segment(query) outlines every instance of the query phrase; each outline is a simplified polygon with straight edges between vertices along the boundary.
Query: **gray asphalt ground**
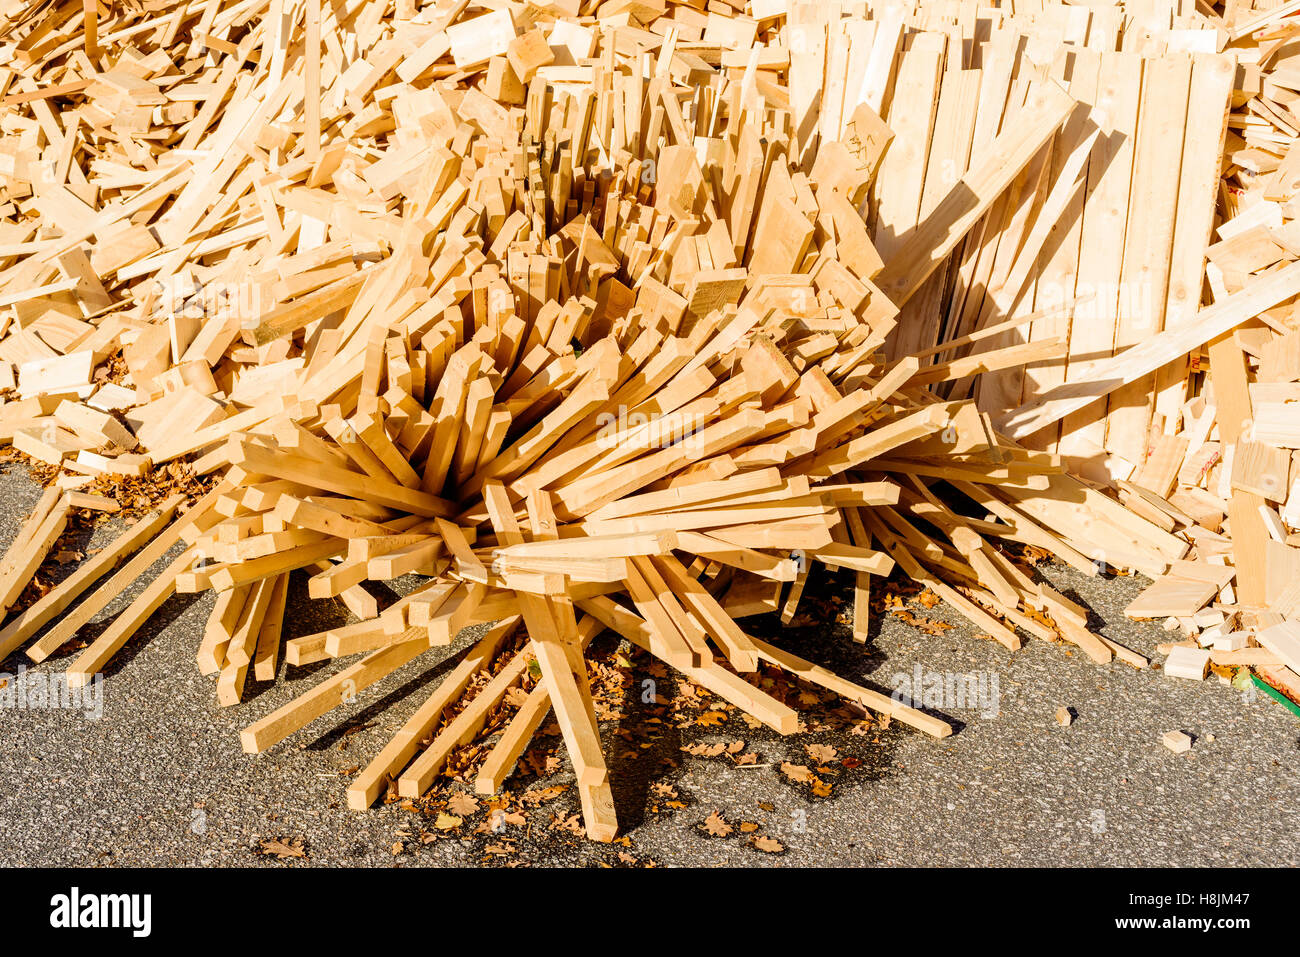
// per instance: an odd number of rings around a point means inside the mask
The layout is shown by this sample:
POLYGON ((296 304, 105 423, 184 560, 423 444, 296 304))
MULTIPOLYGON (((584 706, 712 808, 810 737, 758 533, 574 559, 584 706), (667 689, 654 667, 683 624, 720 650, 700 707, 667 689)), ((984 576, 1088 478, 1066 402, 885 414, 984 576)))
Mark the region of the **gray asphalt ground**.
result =
MULTIPOLYGON (((616 808, 626 842, 598 846, 549 823, 579 810, 573 787, 501 833, 471 833, 483 810, 453 833, 439 832, 425 814, 393 804, 361 813, 347 810, 344 794, 349 770, 368 762, 426 696, 467 634, 443 654, 437 649, 259 757, 242 754, 237 732, 333 672, 336 664, 291 670, 274 685, 252 686, 242 706, 218 708, 214 679, 198 675, 193 658, 213 598, 209 595, 172 598, 120 653, 106 678, 102 719, 62 710, 11 710, 0 713, 0 865, 302 866, 317 865, 441 866, 474 864, 774 866, 833 865, 1295 865, 1300 862, 1300 721, 1275 702, 1208 680, 1200 685, 1115 663, 1101 667, 1067 648, 1034 640, 1014 654, 962 625, 935 638, 889 615, 879 617, 869 646, 855 645, 839 620, 783 630, 771 621, 746 620, 756 633, 777 634, 788 648, 847 677, 886 692, 914 670, 975 675, 997 685, 996 707, 938 708, 961 726, 951 738, 936 740, 898 724, 863 736, 843 728, 785 737, 746 725, 735 712, 719 727, 670 727, 639 754, 612 761, 616 808), (809 743, 838 749, 831 797, 821 798, 779 773, 782 762, 810 765, 809 743), (683 753, 684 745, 741 739, 758 760, 753 767, 683 753), (257 851, 272 838, 300 842, 306 856, 280 860, 257 851), (1170 729, 1183 729, 1197 739, 1190 753, 1174 755, 1159 740, 1170 729), (736 828, 728 837, 708 837, 702 823, 715 810, 736 828), (755 835, 774 839, 784 850, 768 854, 753 845, 755 835), (1077 715, 1070 727, 1059 727, 1053 715, 1062 706, 1077 715)), ((1149 655, 1166 635, 1156 625, 1127 623, 1121 610, 1143 584, 1132 578, 1094 579, 1055 565, 1045 571, 1054 583, 1092 608, 1103 632, 1149 655)), ((18 468, 0 475, 0 544, 7 545, 39 492, 18 468)), ((309 633, 341 619, 330 606, 297 596, 289 609, 288 636, 309 633)), ((514 791, 573 781, 567 763, 550 777, 508 781, 514 791)), ((608 752, 617 753, 618 726, 603 727, 608 752)), ((959 624, 943 606, 916 612, 959 624)), ((36 668, 53 674, 70 660, 65 655, 36 668)), ((12 656, 1 668, 12 673, 25 658, 12 656)), ((91 546, 107 541, 111 529, 100 529, 91 546)), ((125 607, 127 592, 108 611, 125 607)))

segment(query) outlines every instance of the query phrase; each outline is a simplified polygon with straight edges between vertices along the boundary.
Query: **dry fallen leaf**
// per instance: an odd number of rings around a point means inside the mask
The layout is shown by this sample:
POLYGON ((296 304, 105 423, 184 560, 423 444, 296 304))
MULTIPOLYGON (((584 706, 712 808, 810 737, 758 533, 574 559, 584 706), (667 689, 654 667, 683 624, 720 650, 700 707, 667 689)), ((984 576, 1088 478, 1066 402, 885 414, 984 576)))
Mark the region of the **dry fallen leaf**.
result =
POLYGON ((919 619, 917 625, 928 634, 941 637, 946 631, 956 627, 949 623, 930 619, 919 619))
POLYGON ((534 806, 552 800, 562 794, 566 790, 566 786, 560 785, 553 785, 545 788, 528 790, 521 796, 524 803, 534 806))
POLYGON ((453 794, 447 803, 447 809, 452 814, 464 817, 475 813, 479 807, 478 799, 467 793, 459 791, 453 794))
POLYGON ((704 820, 704 826, 707 832, 712 836, 725 837, 729 835, 733 832, 734 828, 715 810, 704 820))
POLYGON ((767 853, 778 853, 784 851, 784 847, 779 841, 768 837, 760 836, 753 839, 753 843, 756 848, 767 853))
POLYGON ((580 812, 566 818, 560 815, 554 816, 549 829, 562 829, 570 832, 576 835, 581 835, 584 833, 580 812))
POLYGON ((463 822, 463 818, 445 813, 439 813, 435 821, 435 827, 441 830, 452 830, 459 827, 463 822))
POLYGON ((1022 552, 1022 557, 1027 561, 1034 564, 1039 564, 1051 558, 1051 553, 1041 547, 1032 545, 1024 545, 1022 552))
POLYGON ((727 744, 719 742, 714 744, 699 743, 683 746, 681 750, 693 756, 706 757, 715 757, 720 755, 727 750, 727 744))
POLYGON ((279 859, 294 858, 306 858, 303 839, 288 839, 281 838, 270 840, 262 840, 258 853, 269 856, 275 856, 279 859))
POLYGON ((780 767, 781 772, 791 780, 802 783, 806 783, 811 781, 815 778, 809 768, 803 765, 795 765, 788 762, 783 762, 780 767))
POLYGON ((825 764, 835 759, 838 755, 838 750, 832 746, 821 744, 811 744, 805 746, 805 750, 812 760, 819 764, 825 764))

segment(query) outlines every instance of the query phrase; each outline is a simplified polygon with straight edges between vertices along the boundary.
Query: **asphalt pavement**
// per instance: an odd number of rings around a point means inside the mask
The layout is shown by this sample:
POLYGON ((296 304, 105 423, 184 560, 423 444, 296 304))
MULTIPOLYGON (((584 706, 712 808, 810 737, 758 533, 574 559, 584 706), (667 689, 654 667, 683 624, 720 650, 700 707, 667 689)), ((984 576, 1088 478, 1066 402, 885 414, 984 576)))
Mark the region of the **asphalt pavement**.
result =
MULTIPOLYGON (((905 682, 949 689, 931 708, 959 726, 956 735, 938 740, 901 725, 855 725, 834 702, 812 702, 805 716, 809 731, 786 737, 748 723, 732 708, 707 721, 659 721, 634 702, 624 719, 602 724, 623 838, 616 845, 593 844, 573 832, 578 801, 567 759, 516 774, 506 785, 520 811, 494 816, 488 803, 448 808, 395 803, 362 812, 347 810, 344 794, 349 775, 368 762, 428 694, 470 635, 426 655, 261 756, 243 754, 237 732, 343 666, 337 663, 285 669, 275 685, 255 685, 237 708, 217 706, 214 678, 199 675, 193 659, 213 597, 184 595, 172 597, 114 660, 103 686, 102 716, 71 709, 33 708, 0 710, 0 865, 528 866, 606 864, 615 866, 1292 865, 1300 864, 1300 721, 1274 701, 1210 680, 1198 684, 1116 662, 1099 667, 1077 650, 1033 639, 1016 653, 982 637, 944 606, 907 605, 917 616, 956 625, 922 630, 887 612, 874 616, 869 644, 853 644, 844 616, 833 613, 845 582, 826 578, 812 587, 797 628, 749 618, 745 625, 845 677, 888 693, 905 682), (1159 739, 1168 730, 1183 730, 1195 738, 1190 752, 1174 755, 1159 739), (1056 722, 1060 707, 1073 715, 1069 727, 1056 722)), ((1166 635, 1156 624, 1127 622, 1121 611, 1144 584, 1139 577, 1090 578, 1054 564, 1043 573, 1092 611, 1100 631, 1150 656, 1166 635)), ((6 546, 40 492, 19 468, 0 474, 0 546, 6 546)), ((291 593, 286 636, 306 634, 345 620, 336 602, 309 602, 299 580, 291 593)), ((48 679, 72 659, 68 654, 37 666, 20 680, 48 679)), ((143 586, 137 584, 84 630, 92 635, 143 586)), ((671 677, 662 677, 659 694, 671 698, 682 693, 671 677)), ((0 668, 13 675, 26 658, 14 654, 0 668)), ((87 544, 93 548, 111 537, 111 522, 87 544)))

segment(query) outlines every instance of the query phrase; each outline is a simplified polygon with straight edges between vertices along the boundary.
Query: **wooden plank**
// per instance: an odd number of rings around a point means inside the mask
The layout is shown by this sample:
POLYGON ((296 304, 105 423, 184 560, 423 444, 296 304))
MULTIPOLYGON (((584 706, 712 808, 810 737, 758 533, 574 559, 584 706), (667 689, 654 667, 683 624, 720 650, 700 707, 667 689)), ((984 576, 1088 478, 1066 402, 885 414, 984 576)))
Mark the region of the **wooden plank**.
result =
POLYGON ((886 267, 876 278, 876 284, 895 305, 902 306, 983 215, 1063 123, 1074 106, 1074 101, 1056 83, 1037 84, 1021 114, 985 151, 976 154, 969 170, 930 214, 886 260, 886 267))
POLYGON ((429 648, 427 642, 416 639, 405 641, 377 651, 318 684, 312 689, 241 731, 240 739, 244 752, 252 754, 261 753, 339 705, 355 700, 356 694, 412 661, 429 648))
POLYGON ((1300 623, 1292 620, 1278 623, 1256 633, 1256 637, 1260 645, 1272 652, 1292 671, 1300 673, 1300 623))
POLYGON ((67 670, 67 679, 71 687, 81 687, 91 681, 94 675, 101 672, 108 662, 148 619, 175 592, 175 576, 193 561, 193 553, 187 550, 169 564, 122 613, 117 616, 109 627, 90 644, 67 670))
MULTIPOLYGON (((1171 172, 1181 168, 1185 124, 1191 76, 1191 58, 1169 57, 1146 61, 1134 159, 1134 170, 1120 279, 1121 308, 1115 336, 1115 349, 1120 352, 1147 341, 1162 331, 1166 310, 1176 214, 1179 206, 1179 178, 1171 172)), ((1108 397, 1106 447, 1134 463, 1143 460, 1152 409, 1155 380, 1143 375, 1119 387, 1108 397)))
POLYGON ((1240 291, 1202 310, 1193 322, 1154 335, 1109 360, 1100 361, 1090 368, 1088 379, 1063 384, 1015 410, 1001 426, 1013 439, 1030 435, 1071 413, 1085 408, 1124 385, 1134 382, 1281 302, 1300 294, 1300 264, 1294 263, 1276 272, 1259 278, 1240 291))
POLYGON ((158 508, 133 525, 39 600, 9 621, 0 633, 0 658, 6 657, 30 638, 42 627, 62 612, 88 588, 109 571, 116 567, 129 555, 151 539, 166 526, 183 500, 181 496, 172 496, 158 508))
POLYGON ((230 486, 220 483, 187 512, 155 537, 115 574, 106 580, 74 609, 65 615, 38 641, 28 648, 26 653, 32 661, 40 662, 66 643, 101 610, 126 590, 130 585, 185 537, 193 532, 197 523, 206 517, 230 486))
POLYGON ((461 694, 475 674, 488 666, 503 642, 520 624, 520 616, 512 616, 489 630, 461 659, 454 669, 445 676, 433 693, 407 721, 399 732, 353 780, 348 787, 348 804, 355 810, 364 810, 374 803, 382 791, 418 753, 422 742, 429 737, 447 707, 461 694))

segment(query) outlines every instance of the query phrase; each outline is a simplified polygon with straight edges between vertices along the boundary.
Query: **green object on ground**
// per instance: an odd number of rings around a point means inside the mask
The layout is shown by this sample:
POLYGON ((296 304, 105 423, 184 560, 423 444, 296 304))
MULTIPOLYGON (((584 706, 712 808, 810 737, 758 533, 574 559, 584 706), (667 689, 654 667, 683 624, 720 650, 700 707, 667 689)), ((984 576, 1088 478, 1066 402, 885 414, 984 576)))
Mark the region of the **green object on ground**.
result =
POLYGON ((1293 713, 1296 717, 1300 717, 1300 707, 1285 695, 1261 679, 1256 675, 1252 674, 1251 679, 1254 683, 1258 687, 1271 697, 1276 700, 1293 713))

